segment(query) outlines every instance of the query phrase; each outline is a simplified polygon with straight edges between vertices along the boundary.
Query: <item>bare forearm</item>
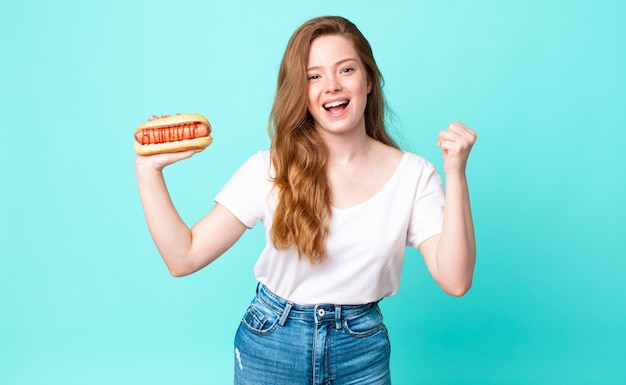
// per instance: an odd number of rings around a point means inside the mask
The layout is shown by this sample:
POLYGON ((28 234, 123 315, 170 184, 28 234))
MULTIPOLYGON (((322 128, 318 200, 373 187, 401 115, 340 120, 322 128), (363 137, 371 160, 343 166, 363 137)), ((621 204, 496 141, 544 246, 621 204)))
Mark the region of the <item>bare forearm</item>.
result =
POLYGON ((443 229, 437 249, 437 268, 440 284, 450 292, 457 295, 463 295, 471 286, 475 263, 476 251, 474 231, 467 180, 464 175, 447 176, 443 229))
POLYGON ((175 208, 168 191, 161 171, 147 168, 142 168, 138 166, 137 171, 138 188, 147 224, 154 242, 170 271, 176 270, 176 266, 185 263, 191 248, 191 231, 181 218, 175 208))

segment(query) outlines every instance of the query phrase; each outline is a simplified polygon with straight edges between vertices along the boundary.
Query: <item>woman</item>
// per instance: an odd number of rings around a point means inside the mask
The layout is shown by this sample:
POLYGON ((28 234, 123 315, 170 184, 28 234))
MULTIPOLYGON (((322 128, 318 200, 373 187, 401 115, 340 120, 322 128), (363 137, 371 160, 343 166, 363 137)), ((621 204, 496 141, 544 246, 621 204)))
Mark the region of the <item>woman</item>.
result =
POLYGON ((352 22, 340 17, 322 17, 305 22, 291 37, 281 63, 277 92, 271 115, 271 150, 257 153, 245 162, 218 194, 214 208, 190 230, 180 218, 168 194, 162 174, 163 167, 193 155, 193 151, 136 158, 136 168, 140 194, 150 232, 172 275, 181 276, 193 273, 211 263, 235 243, 245 230, 261 220, 265 228, 267 243, 254 269, 260 286, 241 323, 235 338, 235 383, 240 384, 390 384, 388 337, 377 302, 397 292, 405 246, 418 247, 432 276, 447 294, 462 296, 471 286, 475 261, 475 244, 465 166, 476 135, 471 129, 456 121, 439 134, 447 183, 445 195, 435 167, 417 155, 401 151, 386 132, 383 117, 384 108, 380 74, 368 42, 352 22))

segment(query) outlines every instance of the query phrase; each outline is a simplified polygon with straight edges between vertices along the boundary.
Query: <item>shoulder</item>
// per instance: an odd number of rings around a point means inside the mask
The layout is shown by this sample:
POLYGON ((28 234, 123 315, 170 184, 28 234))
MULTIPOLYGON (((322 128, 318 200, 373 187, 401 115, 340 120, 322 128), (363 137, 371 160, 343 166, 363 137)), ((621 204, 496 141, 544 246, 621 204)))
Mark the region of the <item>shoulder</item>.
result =
POLYGON ((270 158, 270 150, 260 150, 253 154, 249 157, 247 162, 250 162, 262 164, 269 164, 270 158))
POLYGON ((271 172, 269 150, 265 151, 259 151, 249 156, 237 169, 230 179, 230 183, 234 183, 245 186, 256 185, 263 183, 271 179, 271 172))
POLYGON ((370 159, 370 163, 376 165, 381 166, 388 169, 395 170, 401 162, 403 158, 404 153, 400 150, 396 148, 382 143, 378 141, 373 141, 374 145, 372 155, 370 159))
POLYGON ((443 191, 443 185, 441 177, 435 166, 425 158, 414 153, 408 152, 403 152, 403 157, 399 169, 399 175, 406 187, 410 186, 417 191, 443 191))
POLYGON ((422 170, 435 170, 434 164, 429 161, 425 158, 417 154, 410 152, 406 151, 402 153, 404 162, 411 166, 410 168, 415 170, 416 168, 422 170))
POLYGON ((269 173, 270 165, 270 150, 261 150, 251 155, 244 163, 241 167, 246 170, 258 172, 269 173))
POLYGON ((408 159, 410 161, 419 164, 431 164, 427 159, 420 155, 412 152, 407 151, 403 151, 403 153, 404 157, 408 159))

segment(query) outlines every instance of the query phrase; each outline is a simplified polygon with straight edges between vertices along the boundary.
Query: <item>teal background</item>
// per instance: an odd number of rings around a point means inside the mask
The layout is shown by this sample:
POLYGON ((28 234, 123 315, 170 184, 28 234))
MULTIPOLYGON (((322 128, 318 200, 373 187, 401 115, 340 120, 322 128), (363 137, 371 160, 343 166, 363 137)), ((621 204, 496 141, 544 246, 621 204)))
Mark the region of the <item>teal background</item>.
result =
POLYGON ((441 157, 435 143, 438 132, 454 119, 467 123, 480 134, 468 168, 478 244, 478 258, 473 289, 463 298, 447 297, 431 280, 417 251, 408 251, 399 295, 382 302, 392 342, 393 384, 626 384, 626 154, 623 149, 626 114, 626 1, 267 1, 28 1, 4 3, 0 13, 0 224, 0 384, 231 384, 233 334, 254 290, 253 264, 264 243, 259 225, 213 265, 181 280, 170 277, 148 235, 136 189, 132 145, 134 128, 154 113, 200 112, 213 122, 215 143, 205 152, 165 170, 171 193, 183 219, 191 225, 210 209, 214 195, 237 167, 254 152, 269 146, 266 129, 280 59, 290 35, 305 19, 326 14, 340 14, 354 21, 369 39, 386 80, 385 91, 394 115, 391 121, 404 148, 426 156, 441 170, 441 157))

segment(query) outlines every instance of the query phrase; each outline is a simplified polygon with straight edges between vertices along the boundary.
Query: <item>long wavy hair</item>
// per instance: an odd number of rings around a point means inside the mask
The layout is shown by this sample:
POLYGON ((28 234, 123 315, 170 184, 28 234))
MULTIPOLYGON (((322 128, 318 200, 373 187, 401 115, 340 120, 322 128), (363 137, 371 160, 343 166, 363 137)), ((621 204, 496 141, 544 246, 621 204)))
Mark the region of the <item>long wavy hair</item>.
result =
POLYGON ((306 255, 313 265, 324 260, 331 216, 331 192, 326 173, 327 149, 319 134, 314 128, 313 119, 307 108, 308 83, 306 71, 310 45, 317 38, 324 35, 340 35, 351 41, 365 68, 373 90, 368 94, 365 114, 366 133, 374 139, 391 146, 399 148, 386 131, 384 121, 385 104, 382 90, 383 78, 374 59, 370 44, 355 25, 345 18, 334 16, 313 18, 300 26, 290 38, 281 63, 277 83, 277 90, 269 121, 269 128, 271 140, 271 161, 275 171, 274 186, 277 191, 277 204, 270 233, 271 241, 277 249, 296 248, 299 255, 306 255))

